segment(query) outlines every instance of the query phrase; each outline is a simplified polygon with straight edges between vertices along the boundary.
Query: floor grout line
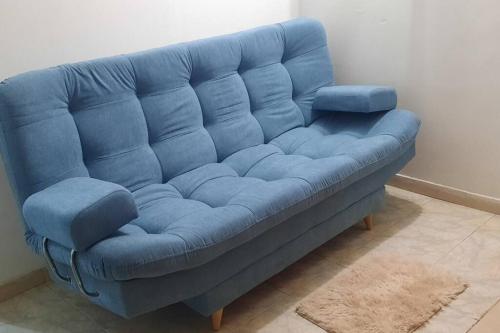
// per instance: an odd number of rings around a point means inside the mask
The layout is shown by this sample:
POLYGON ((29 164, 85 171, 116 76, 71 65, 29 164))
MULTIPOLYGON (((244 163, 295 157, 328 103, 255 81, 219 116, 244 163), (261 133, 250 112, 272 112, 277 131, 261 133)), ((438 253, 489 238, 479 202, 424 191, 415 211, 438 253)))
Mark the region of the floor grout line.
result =
POLYGON ((467 333, 471 331, 488 313, 498 304, 500 303, 500 298, 497 298, 497 301, 489 308, 488 309, 485 313, 483 313, 480 317, 466 332, 467 333))
MULTIPOLYGON (((84 316, 98 327, 105 333, 110 333, 106 330, 104 326, 103 326, 88 314, 84 311, 70 302, 66 300, 63 296, 62 300, 67 306, 71 307, 84 316)), ((49 283, 48 286, 51 291, 51 292, 55 294, 54 288, 58 288, 57 287, 54 283, 49 283)), ((81 297, 83 296, 76 294, 72 296, 81 297)))
POLYGON ((491 215, 493 216, 488 217, 485 221, 480 224, 464 238, 457 244, 454 246, 448 251, 440 257, 438 259, 436 262, 436 263, 443 259, 451 253, 457 248, 461 245, 474 234, 484 225, 495 217, 495 215, 491 215))

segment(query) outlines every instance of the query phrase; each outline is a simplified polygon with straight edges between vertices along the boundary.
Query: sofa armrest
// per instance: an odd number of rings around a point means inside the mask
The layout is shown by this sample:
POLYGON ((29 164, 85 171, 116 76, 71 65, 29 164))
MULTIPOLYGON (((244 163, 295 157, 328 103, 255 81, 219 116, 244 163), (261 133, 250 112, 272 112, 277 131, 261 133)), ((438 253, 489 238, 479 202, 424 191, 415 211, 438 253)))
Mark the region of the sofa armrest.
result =
POLYGON ((36 233, 69 248, 80 251, 105 238, 138 216, 137 208, 132 194, 122 186, 88 177, 79 177, 64 180, 30 196, 23 204, 23 215, 28 226, 36 233))
POLYGON ((313 109, 317 110, 332 111, 351 112, 366 113, 391 110, 395 108, 397 103, 397 96, 394 88, 383 86, 369 86, 347 85, 345 86, 332 86, 320 88, 315 97, 313 104, 313 109))

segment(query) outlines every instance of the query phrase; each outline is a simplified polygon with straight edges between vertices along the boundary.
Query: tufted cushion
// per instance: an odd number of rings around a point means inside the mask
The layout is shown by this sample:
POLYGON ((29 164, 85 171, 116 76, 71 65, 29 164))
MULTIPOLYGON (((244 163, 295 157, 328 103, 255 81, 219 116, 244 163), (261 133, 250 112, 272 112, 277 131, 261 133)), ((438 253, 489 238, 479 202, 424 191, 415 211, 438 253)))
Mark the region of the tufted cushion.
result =
MULTIPOLYGON (((339 113, 319 118, 308 127, 301 127, 287 131, 270 142, 243 149, 229 156, 219 163, 209 163, 173 178, 165 184, 152 184, 133 192, 139 211, 139 218, 126 225, 111 237, 96 244, 80 256, 82 269, 93 276, 103 279, 125 280, 134 278, 158 276, 200 265, 209 261, 280 223, 289 217, 362 178, 382 168, 406 153, 412 147, 420 123, 411 112, 394 110, 375 114, 366 114, 355 117, 339 113)), ((53 254, 63 260, 67 255, 60 249, 53 254)))
MULTIPOLYGON (((21 204, 30 195, 70 177, 91 177, 123 186, 132 192, 139 211, 139 217, 79 255, 78 264, 81 271, 101 279, 123 280, 158 276, 203 264, 251 239, 401 156, 413 143, 420 122, 410 113, 395 111, 359 115, 327 114, 312 110, 312 103, 318 90, 335 82, 328 52, 325 33, 320 23, 309 19, 297 19, 292 21, 233 34, 126 55, 63 66, 24 74, 0 83, 0 142, 9 174, 21 204)), ((51 253, 58 262, 67 261, 67 249, 52 242, 51 253)), ((27 239, 38 251, 39 236, 28 230, 27 239)))
POLYGON ((0 85, 0 107, 7 167, 12 175, 15 188, 21 203, 29 195, 68 177, 89 176, 119 184, 133 191, 151 184, 158 184, 208 163, 219 162, 237 151, 268 142, 290 129, 310 124, 317 117, 311 110, 314 95, 319 88, 333 83, 333 76, 323 28, 318 22, 307 19, 300 19, 233 34, 126 55, 67 65, 25 74, 3 81, 0 85))

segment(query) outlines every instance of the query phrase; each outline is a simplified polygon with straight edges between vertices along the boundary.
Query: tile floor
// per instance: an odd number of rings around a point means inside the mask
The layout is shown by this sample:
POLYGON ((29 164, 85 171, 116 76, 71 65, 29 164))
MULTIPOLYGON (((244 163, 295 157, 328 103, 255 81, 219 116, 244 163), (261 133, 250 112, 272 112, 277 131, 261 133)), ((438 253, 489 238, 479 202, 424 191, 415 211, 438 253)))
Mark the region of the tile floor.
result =
MULTIPOLYGON (((500 298, 500 216, 451 204, 388 186, 386 208, 375 216, 375 228, 371 231, 365 231, 361 225, 357 225, 335 238, 287 269, 239 299, 225 309, 222 332, 325 332, 294 313, 294 307, 300 300, 328 281, 340 271, 358 260, 369 260, 371 256, 386 252, 397 253, 446 268, 463 277, 470 285, 467 291, 448 307, 433 318, 420 332, 459 333, 468 331, 500 298)), ((175 305, 129 321, 124 320, 90 303, 83 298, 66 292, 50 284, 29 291, 12 299, 0 304, 0 332, 51 332, 211 332, 209 320, 198 315, 184 305, 175 305)))

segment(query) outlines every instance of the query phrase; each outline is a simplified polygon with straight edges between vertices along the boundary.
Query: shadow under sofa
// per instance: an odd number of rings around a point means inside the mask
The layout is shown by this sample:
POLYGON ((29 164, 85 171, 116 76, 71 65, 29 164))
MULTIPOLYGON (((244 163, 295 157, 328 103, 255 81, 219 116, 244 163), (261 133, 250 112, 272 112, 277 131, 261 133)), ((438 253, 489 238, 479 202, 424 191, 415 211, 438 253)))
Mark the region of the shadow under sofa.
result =
POLYGON ((80 291, 95 303, 127 319, 181 301, 203 315, 212 316, 213 328, 219 329, 223 307, 362 219, 371 226, 371 214, 380 208, 384 199, 384 184, 415 155, 415 140, 421 123, 412 112, 396 109, 397 96, 392 88, 377 86, 336 86, 323 27, 315 20, 298 19, 228 35, 127 55, 62 66, 20 75, 0 83, 0 144, 11 184, 26 222, 26 240, 36 253, 46 256, 53 280, 62 285, 80 291))

